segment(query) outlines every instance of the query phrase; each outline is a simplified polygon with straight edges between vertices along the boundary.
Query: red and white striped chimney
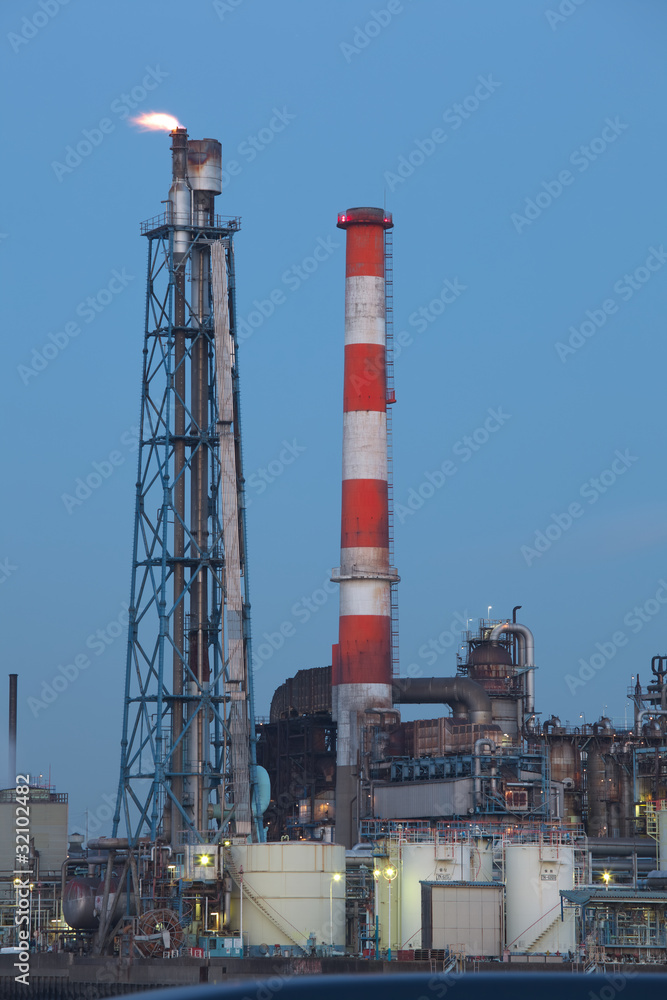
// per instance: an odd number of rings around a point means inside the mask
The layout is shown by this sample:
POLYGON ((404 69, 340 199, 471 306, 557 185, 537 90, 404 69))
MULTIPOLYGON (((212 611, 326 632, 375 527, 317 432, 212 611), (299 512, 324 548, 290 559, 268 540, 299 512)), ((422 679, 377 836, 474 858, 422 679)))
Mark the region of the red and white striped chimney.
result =
POLYGON ((338 215, 338 227, 346 230, 345 348, 341 554, 340 570, 334 571, 333 579, 340 584, 339 641, 332 655, 332 708, 337 727, 336 841, 351 846, 356 837, 356 808, 361 726, 366 709, 392 709, 391 583, 399 579, 389 560, 386 345, 385 306, 385 229, 393 227, 391 215, 378 208, 354 208, 338 215))

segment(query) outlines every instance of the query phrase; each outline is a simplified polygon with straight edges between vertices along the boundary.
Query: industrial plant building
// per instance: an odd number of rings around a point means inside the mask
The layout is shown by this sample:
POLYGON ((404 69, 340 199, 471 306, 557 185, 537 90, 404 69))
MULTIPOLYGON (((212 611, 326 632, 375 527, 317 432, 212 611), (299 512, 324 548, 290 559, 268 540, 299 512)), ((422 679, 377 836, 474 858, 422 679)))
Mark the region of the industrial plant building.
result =
MULTIPOLYGON (((243 468, 234 242, 241 221, 216 216, 215 199, 222 189, 221 144, 213 139, 191 140, 183 127, 171 124, 172 180, 165 212, 141 226, 149 248, 139 456, 119 785, 112 835, 66 845, 66 806, 51 788, 30 790, 35 826, 30 851, 31 888, 42 881, 54 886, 48 917, 31 904, 31 924, 39 938, 92 953, 150 958, 360 955, 409 961, 429 956, 447 964, 476 959, 667 963, 667 659, 654 657, 649 684, 632 686, 633 724, 620 728, 607 718, 573 727, 540 710, 536 679, 539 644, 548 640, 517 620, 520 606, 463 632, 455 677, 401 676, 398 664, 398 573, 393 557, 391 414, 394 402, 392 348, 392 215, 373 206, 347 209, 336 220, 346 239, 340 564, 331 573, 340 593, 338 636, 323 637, 322 665, 297 671, 274 692, 268 720, 255 721, 243 468), (424 706, 417 722, 400 719, 404 705, 424 706)), ((1 852, 3 938, 11 941, 13 862, 1 852)), ((16 792, 0 792, 1 841, 12 810, 16 792)))

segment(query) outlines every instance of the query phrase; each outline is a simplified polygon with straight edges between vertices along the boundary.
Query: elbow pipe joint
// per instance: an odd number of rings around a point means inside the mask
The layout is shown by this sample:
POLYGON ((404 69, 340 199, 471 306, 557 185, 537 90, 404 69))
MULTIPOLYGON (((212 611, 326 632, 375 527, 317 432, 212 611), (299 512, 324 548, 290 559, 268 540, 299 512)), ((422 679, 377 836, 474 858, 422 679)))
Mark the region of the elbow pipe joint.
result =
POLYGON ((491 701, 485 690, 474 681, 468 678, 401 678, 393 683, 393 699, 395 704, 446 704, 456 707, 461 704, 465 706, 471 724, 488 725, 492 723, 491 701))

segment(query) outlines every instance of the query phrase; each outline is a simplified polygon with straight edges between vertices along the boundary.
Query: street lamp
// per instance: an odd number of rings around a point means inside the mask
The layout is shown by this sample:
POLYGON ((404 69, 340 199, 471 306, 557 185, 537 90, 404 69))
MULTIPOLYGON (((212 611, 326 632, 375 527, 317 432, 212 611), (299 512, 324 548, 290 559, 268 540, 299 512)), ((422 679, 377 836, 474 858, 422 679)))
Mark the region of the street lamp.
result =
POLYGON ((606 871, 602 873, 603 882, 604 880, 606 888, 608 891, 609 882, 611 878, 611 876, 610 872, 606 871))
POLYGON ((330 899, 330 946, 333 950, 333 888, 334 882, 339 882, 342 877, 340 873, 335 873, 331 876, 330 885, 330 893, 329 891, 330 899))
POLYGON ((391 960, 391 888, 393 880, 398 876, 398 869, 389 864, 382 872, 383 876, 388 883, 389 896, 388 897, 388 944, 387 957, 390 962, 391 960))
POLYGON ((373 871, 374 884, 374 912, 375 934, 375 959, 378 960, 379 940, 379 913, 378 890, 378 885, 381 874, 380 869, 376 867, 373 871))

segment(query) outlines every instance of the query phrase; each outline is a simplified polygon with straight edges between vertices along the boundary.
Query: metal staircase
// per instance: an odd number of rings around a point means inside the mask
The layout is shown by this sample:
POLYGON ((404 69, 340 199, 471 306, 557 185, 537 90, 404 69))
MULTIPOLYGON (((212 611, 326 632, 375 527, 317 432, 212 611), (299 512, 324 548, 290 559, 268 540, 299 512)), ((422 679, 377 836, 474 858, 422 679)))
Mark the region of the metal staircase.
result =
MULTIPOLYGON (((386 346, 385 355, 386 389, 387 465, 389 561, 391 568, 395 566, 394 533, 392 411, 392 404, 396 401, 394 381, 393 332, 393 235, 391 229, 385 229, 385 328, 386 346)), ((393 677, 398 679, 399 673, 398 597, 397 583, 391 583, 391 656, 393 677)))
POLYGON ((252 902, 277 929, 305 954, 306 950, 303 943, 299 941, 295 935, 300 934, 307 942, 307 936, 285 922, 280 917, 252 887, 241 873, 238 867, 230 849, 226 849, 223 853, 225 867, 232 879, 240 887, 242 883, 244 897, 252 902))

